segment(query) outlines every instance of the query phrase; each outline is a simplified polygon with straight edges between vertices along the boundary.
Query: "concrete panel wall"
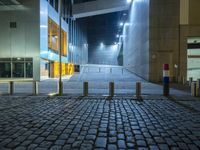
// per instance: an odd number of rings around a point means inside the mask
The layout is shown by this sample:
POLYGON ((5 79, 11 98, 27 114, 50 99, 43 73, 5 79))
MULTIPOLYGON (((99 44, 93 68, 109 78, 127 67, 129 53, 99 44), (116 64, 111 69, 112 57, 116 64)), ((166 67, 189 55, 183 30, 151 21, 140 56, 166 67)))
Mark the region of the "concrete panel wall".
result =
POLYGON ((99 44, 101 45, 89 45, 89 64, 97 64, 114 65, 118 65, 120 64, 118 60, 119 52, 120 52, 119 49, 119 45, 103 45, 99 44))
POLYGON ((179 62, 179 33, 180 11, 180 1, 178 0, 151 0, 150 3, 150 38, 149 36, 150 44, 150 52, 149 56, 150 60, 150 81, 162 81, 162 65, 166 63, 170 65, 170 74, 171 78, 172 78, 178 74, 178 72, 174 66, 174 65, 178 65, 178 67, 180 67, 179 62))
POLYGON ((24 0, 19 1, 25 6, 24 10, 2 11, 0 11, 0 34, 1 32, 0 39, 0 56, 1 58, 14 57, 33 57, 33 64, 34 62, 33 71, 34 72, 33 76, 35 80, 39 80, 39 65, 40 40, 39 35, 40 35, 39 14, 39 0, 32 0, 30 1, 24 0), (16 28, 10 28, 10 22, 16 22, 16 28))
POLYGON ((136 73, 138 75, 148 80, 149 78, 149 6, 150 0, 133 0, 129 15, 128 24, 124 26, 124 40, 123 44, 124 56, 124 66, 128 68, 132 71, 136 73))
POLYGON ((192 25, 198 25, 196 24, 200 25, 200 8, 199 10, 200 4, 200 0, 189 0, 189 24, 192 25))

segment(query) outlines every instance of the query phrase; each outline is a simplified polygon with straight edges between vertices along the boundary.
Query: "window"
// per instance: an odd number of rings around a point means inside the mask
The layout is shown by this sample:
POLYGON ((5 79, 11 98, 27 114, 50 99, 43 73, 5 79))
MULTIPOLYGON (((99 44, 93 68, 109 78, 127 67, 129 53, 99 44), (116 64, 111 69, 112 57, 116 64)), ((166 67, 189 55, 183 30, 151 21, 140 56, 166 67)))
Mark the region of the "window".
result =
POLYGON ((22 62, 13 62, 13 66, 12 75, 14 77, 20 78, 18 77, 24 77, 24 63, 22 62))
MULTIPOLYGON (((56 53, 59 53, 59 27, 53 20, 49 18, 48 23, 48 48, 56 53)), ((63 56, 67 56, 68 51, 67 50, 67 33, 63 30, 61 30, 61 37, 62 35, 61 44, 61 53, 63 56)))
POLYGON ((33 76, 33 59, 31 58, 0 58, 0 78, 9 78, 13 77, 14 78, 32 78, 33 76))
POLYGON ((0 62, 0 77, 3 78, 10 78, 11 76, 11 63, 9 62, 0 62))
POLYGON ((25 63, 26 67, 26 78, 32 78, 33 76, 33 63, 31 62, 27 62, 25 63))

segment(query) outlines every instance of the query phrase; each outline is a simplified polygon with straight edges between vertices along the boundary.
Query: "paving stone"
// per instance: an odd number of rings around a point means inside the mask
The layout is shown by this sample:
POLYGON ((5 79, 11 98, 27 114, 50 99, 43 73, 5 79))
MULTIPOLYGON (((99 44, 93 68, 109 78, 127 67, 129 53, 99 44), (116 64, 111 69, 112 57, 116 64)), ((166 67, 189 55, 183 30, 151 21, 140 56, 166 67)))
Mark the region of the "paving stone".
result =
POLYGON ((72 145, 73 148, 79 148, 81 146, 82 142, 83 141, 75 141, 72 145))
POLYGON ((115 137, 109 137, 109 143, 116 143, 117 142, 117 138, 115 137))
POLYGON ((61 145, 61 146, 65 144, 65 140, 56 140, 55 143, 57 145, 61 145))
POLYGON ((95 140, 96 139, 96 135, 87 135, 85 139, 88 140, 95 140))
POLYGON ((18 146, 20 147, 15 148, 15 150, 26 150, 27 148, 22 146, 18 146))
POLYGON ((95 147, 106 148, 107 140, 106 138, 101 137, 97 137, 95 144, 95 147))
POLYGON ((143 140, 137 140, 136 142, 139 147, 146 147, 147 145, 145 141, 143 140))
POLYGON ((30 150, 31 150, 35 149, 38 145, 39 144, 30 144, 27 149, 30 150))
POLYGON ((124 149, 126 148, 126 145, 124 140, 118 140, 117 143, 118 147, 124 149))
POLYGON ((134 148, 136 146, 132 143, 127 143, 127 146, 130 150, 130 148, 134 148))
POLYGON ((43 148, 50 148, 50 147, 52 144, 52 142, 48 141, 43 141, 39 146, 43 148))
POLYGON ((124 134, 118 134, 118 139, 125 139, 125 138, 124 134))
POLYGON ((38 144, 39 144, 46 139, 43 137, 39 137, 37 138, 32 142, 38 144))
POLYGON ((169 148, 167 144, 158 144, 159 148, 162 150, 169 150, 169 148))
POLYGON ((118 149, 116 145, 114 144, 108 144, 108 150, 117 150, 118 149))

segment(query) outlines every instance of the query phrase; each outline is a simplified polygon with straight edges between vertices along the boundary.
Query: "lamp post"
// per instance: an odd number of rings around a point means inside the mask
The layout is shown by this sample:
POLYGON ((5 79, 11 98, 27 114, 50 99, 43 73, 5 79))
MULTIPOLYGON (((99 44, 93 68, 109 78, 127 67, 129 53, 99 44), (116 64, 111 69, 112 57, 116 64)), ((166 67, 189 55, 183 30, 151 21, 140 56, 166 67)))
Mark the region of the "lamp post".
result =
POLYGON ((62 76, 62 65, 61 60, 62 46, 62 35, 61 30, 62 32, 61 27, 62 29, 62 23, 61 25, 62 21, 61 19, 62 17, 62 0, 59 0, 59 77, 58 90, 58 94, 60 97, 63 93, 63 89, 62 76))

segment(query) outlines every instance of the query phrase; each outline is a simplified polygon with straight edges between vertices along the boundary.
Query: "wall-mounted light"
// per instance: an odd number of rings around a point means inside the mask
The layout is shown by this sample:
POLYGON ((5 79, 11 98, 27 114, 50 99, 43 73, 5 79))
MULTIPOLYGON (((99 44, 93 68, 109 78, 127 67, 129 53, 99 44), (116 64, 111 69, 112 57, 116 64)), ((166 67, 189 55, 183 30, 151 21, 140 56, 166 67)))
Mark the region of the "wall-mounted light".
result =
POLYGON ((85 42, 84 47, 88 47, 88 44, 86 43, 85 42))
POLYGON ((100 48, 103 49, 104 47, 104 43, 102 41, 100 44, 100 48))
POLYGON ((118 25, 123 26, 123 22, 119 22, 121 23, 118 25))
POLYGON ((47 28, 49 26, 45 25, 40 25, 40 28, 47 28))
POLYGON ((131 24, 127 22, 126 21, 125 26, 130 26, 131 24))
POLYGON ((127 0, 127 3, 131 3, 133 1, 131 0, 127 0))
POLYGON ((119 38, 119 34, 117 34, 116 37, 119 38))

